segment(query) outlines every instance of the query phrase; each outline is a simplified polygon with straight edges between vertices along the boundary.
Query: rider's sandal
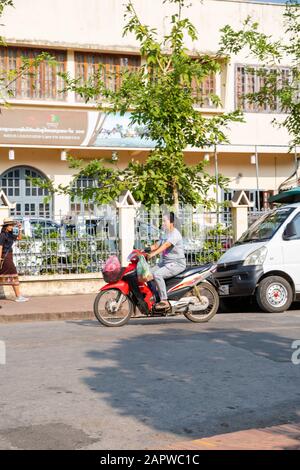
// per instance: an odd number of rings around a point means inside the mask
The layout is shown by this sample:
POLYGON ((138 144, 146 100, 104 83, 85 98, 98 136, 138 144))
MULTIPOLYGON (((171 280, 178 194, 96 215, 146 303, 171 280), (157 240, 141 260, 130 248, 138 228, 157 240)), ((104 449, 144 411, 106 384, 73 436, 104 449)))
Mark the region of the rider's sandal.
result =
POLYGON ((155 309, 158 311, 166 311, 170 309, 170 303, 167 301, 160 301, 159 303, 155 304, 155 309))

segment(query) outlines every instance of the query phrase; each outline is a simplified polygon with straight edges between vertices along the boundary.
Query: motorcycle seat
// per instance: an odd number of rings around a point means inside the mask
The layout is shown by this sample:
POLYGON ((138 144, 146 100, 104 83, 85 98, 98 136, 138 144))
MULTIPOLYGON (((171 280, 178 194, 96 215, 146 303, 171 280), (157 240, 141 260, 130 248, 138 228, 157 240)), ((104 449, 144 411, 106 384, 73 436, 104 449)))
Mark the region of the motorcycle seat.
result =
POLYGON ((208 263, 200 266, 190 267, 186 269, 181 273, 175 276, 174 278, 181 279, 183 279, 187 277, 197 273, 201 273, 209 269, 212 265, 212 263, 208 263))

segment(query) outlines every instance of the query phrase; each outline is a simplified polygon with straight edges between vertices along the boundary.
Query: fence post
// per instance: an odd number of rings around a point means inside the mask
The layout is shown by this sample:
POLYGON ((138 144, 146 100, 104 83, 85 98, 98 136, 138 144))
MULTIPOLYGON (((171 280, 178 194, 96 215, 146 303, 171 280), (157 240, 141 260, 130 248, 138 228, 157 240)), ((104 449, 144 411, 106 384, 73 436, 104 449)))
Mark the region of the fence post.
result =
POLYGON ((249 208, 253 207, 255 203, 251 203, 249 199, 244 191, 239 191, 235 193, 234 198, 230 201, 230 205, 232 212, 233 233, 234 241, 238 240, 241 236, 248 228, 248 212, 249 208))
POLYGON ((119 200, 116 204, 118 210, 119 220, 119 244, 121 263, 122 267, 127 265, 127 258, 130 253, 133 249, 135 238, 135 221, 137 209, 139 208, 140 204, 136 202, 133 196, 130 191, 125 191, 120 195, 119 200))
POLYGON ((15 209, 16 207, 16 203, 11 203, 6 194, 3 190, 0 190, 0 224, 2 224, 4 218, 6 218, 10 216, 10 211, 15 209))

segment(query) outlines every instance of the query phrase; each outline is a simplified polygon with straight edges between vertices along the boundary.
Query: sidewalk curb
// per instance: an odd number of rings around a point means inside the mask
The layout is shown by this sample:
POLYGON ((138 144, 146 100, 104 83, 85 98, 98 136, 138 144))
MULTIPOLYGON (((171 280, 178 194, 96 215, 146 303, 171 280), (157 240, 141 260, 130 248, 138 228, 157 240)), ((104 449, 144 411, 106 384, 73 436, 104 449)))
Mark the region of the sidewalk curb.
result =
MULTIPOLYGON (((63 321, 72 320, 76 321, 85 320, 96 320, 93 310, 80 311, 62 312, 54 312, 32 313, 6 314, 2 314, 0 308, 0 324, 17 323, 33 322, 54 321, 63 321)), ((140 319, 146 317, 138 313, 137 315, 132 315, 131 319, 140 319)))
POLYGON ((21 314, 2 314, 0 309, 0 324, 14 323, 21 322, 52 321, 75 320, 91 320, 95 318, 93 311, 78 312, 52 312, 48 313, 44 312, 43 313, 21 314))

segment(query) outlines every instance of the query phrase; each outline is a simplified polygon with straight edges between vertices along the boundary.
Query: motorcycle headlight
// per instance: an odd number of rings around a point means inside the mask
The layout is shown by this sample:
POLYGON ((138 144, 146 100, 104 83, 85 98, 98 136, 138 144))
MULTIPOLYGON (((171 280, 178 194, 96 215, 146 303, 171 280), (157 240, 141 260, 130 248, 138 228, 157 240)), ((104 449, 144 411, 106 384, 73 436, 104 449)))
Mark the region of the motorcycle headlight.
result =
POLYGON ((264 262, 266 258, 267 252, 267 248, 264 246, 260 248, 249 254, 246 258, 243 264, 244 265, 250 266, 251 265, 262 265, 264 262))

